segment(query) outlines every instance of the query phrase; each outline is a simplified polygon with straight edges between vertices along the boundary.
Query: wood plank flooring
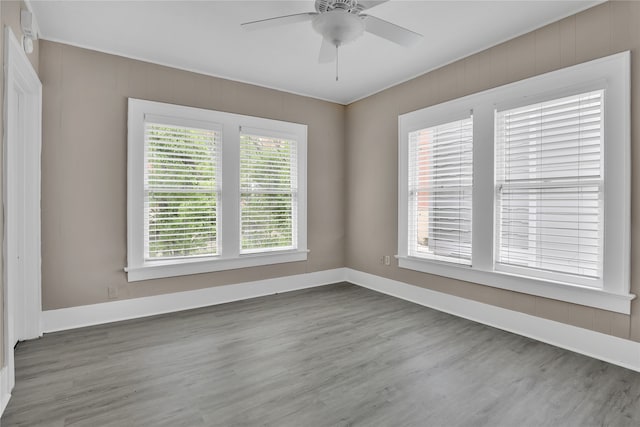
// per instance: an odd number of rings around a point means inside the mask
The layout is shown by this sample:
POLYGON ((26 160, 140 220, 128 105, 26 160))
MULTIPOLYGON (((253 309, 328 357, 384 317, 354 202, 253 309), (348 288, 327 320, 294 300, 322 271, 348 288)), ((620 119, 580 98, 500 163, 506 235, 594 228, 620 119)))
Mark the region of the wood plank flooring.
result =
POLYGON ((564 350, 347 284, 339 284, 166 315, 46 335, 40 340, 21 343, 16 350, 16 389, 1 421, 2 427, 21 426, 452 426, 640 426, 640 374, 564 350))

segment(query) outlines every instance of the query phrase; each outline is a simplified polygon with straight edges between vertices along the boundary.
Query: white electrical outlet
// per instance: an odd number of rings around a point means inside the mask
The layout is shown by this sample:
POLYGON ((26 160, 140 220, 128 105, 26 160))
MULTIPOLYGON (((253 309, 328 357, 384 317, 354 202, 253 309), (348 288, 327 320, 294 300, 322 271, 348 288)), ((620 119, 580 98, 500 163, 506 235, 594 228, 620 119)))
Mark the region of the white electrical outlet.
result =
POLYGON ((390 266, 390 256, 386 255, 385 257, 384 255, 384 264, 388 266, 389 264, 390 266))
POLYGON ((118 296, 118 288, 115 286, 110 286, 112 287, 108 287, 108 298, 111 299, 116 299, 118 296))

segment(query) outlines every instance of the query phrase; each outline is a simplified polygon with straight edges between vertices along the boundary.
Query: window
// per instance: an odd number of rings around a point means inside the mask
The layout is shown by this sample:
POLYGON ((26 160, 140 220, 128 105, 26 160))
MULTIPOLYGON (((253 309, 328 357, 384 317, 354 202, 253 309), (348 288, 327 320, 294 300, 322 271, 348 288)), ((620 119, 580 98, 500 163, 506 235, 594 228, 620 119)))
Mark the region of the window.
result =
POLYGON ((471 221, 472 199, 472 117, 448 123, 414 131, 409 133, 409 174, 408 178, 410 215, 409 222, 410 245, 409 254, 415 257, 471 265, 471 221))
POLYGON ((497 232, 496 261, 504 271, 520 272, 517 268, 528 268, 530 275, 553 277, 550 273, 570 274, 576 283, 596 286, 602 279, 602 230, 603 211, 602 158, 603 90, 599 90, 498 112, 496 123, 496 228, 497 232))
POLYGON ((294 248, 297 212, 296 163, 296 141, 260 136, 260 131, 242 130, 240 141, 241 211, 241 253, 251 253, 294 248))
POLYGON ((629 277, 630 201, 630 142, 629 53, 625 52, 539 76, 399 116, 399 192, 398 255, 399 267, 629 314, 631 298, 629 277), (446 153, 446 162, 439 162, 438 151, 446 153))
POLYGON ((220 132, 214 129, 199 129, 190 127, 165 125, 148 120, 145 124, 145 140, 144 199, 145 261, 154 260, 206 256, 214 256, 218 254, 217 236, 218 166, 218 151, 220 132))
POLYGON ((306 260, 306 126, 297 124, 140 100, 129 99, 128 218, 128 280, 132 281, 270 264, 306 260))

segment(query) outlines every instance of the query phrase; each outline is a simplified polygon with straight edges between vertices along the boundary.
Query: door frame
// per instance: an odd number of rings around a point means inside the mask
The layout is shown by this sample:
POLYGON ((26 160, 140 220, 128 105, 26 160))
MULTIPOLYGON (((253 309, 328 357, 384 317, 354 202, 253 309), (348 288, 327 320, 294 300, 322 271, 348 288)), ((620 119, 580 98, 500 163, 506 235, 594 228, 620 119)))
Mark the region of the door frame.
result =
POLYGON ((42 337, 41 314, 41 169, 42 85, 34 69, 10 27, 6 27, 4 49, 4 110, 3 169, 4 237, 3 245, 4 277, 4 361, 7 369, 1 392, 7 400, 15 382, 14 367, 14 346, 17 341, 42 337), (24 285, 19 293, 16 289, 16 275, 20 276, 24 285), (16 329, 16 321, 20 327, 16 329), (21 262, 17 261, 21 255, 21 262))

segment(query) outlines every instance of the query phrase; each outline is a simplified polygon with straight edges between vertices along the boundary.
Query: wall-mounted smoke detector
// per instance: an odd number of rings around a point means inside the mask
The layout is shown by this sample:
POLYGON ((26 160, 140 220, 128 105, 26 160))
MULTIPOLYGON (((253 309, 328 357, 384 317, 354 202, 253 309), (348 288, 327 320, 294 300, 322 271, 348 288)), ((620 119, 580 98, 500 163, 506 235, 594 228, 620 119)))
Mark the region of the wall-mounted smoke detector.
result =
POLYGON ((37 28, 34 17, 32 12, 23 9, 21 12, 21 26, 23 34, 22 43, 23 41, 23 47, 26 53, 29 54, 33 52, 33 41, 38 39, 37 28))

